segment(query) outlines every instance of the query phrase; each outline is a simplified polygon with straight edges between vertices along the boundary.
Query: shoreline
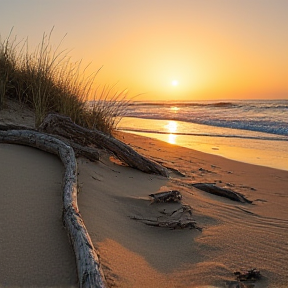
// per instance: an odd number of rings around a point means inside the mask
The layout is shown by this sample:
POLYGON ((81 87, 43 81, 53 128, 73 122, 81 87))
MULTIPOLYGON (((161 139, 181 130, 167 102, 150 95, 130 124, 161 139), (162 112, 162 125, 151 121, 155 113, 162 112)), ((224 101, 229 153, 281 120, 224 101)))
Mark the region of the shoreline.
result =
MULTIPOLYGON (((244 138, 226 137, 216 137, 219 133, 232 129, 197 124, 175 121, 146 119, 126 117, 119 124, 118 131, 156 139, 172 144, 210 154, 225 157, 225 158, 251 164, 274 168, 288 171, 288 150, 287 141, 282 139, 281 141, 261 139, 253 139, 245 138, 245 135, 252 132, 251 131, 239 130, 238 133, 243 133, 244 138), (189 125, 189 129, 197 135, 184 135, 165 132, 166 133, 158 133, 134 131, 129 131, 129 124, 126 122, 130 120, 133 124, 131 126, 132 130, 137 126, 144 130, 146 126, 151 128, 155 126, 156 130, 171 126, 179 127, 177 129, 182 130, 181 125, 189 125), (203 128, 204 130, 203 134, 209 128, 213 129, 217 131, 214 136, 199 135, 198 132, 203 128), (174 125, 170 125, 172 121, 174 125)), ((262 135, 272 137, 271 134, 259 133, 262 135)), ((230 131, 226 133, 231 133, 230 131)))
POLYGON ((247 139, 232 139, 233 144, 225 143, 225 139, 217 137, 209 137, 209 141, 207 141, 207 137, 203 136, 193 136, 193 142, 188 140, 191 136, 172 135, 170 134, 166 135, 154 133, 130 132, 122 131, 124 132, 155 139, 168 143, 182 147, 213 155, 240 162, 248 164, 256 165, 271 168, 288 171, 288 153, 283 152, 283 149, 286 149, 287 143, 276 141, 270 141, 270 147, 280 147, 276 145, 284 146, 282 151, 271 151, 255 149, 255 147, 258 143, 261 148, 261 140, 251 140, 255 143, 253 148, 247 148, 243 143, 252 141, 247 139), (175 142, 177 141, 181 143, 170 143, 172 137, 175 142))

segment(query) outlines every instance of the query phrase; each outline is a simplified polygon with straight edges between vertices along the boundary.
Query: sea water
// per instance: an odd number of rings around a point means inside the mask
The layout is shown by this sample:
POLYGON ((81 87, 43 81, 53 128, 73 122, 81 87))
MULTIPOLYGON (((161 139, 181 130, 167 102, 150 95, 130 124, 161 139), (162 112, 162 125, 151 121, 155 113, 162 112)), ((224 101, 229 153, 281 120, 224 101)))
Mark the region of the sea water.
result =
POLYGON ((177 101, 169 102, 133 102, 126 108, 124 116, 118 125, 118 129, 120 130, 154 138, 170 143, 239 161, 281 169, 288 170, 288 100, 257 100, 253 101, 224 101, 218 102, 214 101, 182 102, 177 101))

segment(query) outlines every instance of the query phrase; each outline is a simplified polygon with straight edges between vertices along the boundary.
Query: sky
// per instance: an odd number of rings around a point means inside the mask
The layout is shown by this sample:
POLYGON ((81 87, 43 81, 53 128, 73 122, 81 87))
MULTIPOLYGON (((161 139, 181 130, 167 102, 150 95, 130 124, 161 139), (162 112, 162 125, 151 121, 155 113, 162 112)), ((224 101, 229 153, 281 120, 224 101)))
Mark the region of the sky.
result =
POLYGON ((96 85, 115 85, 119 91, 127 89, 129 97, 137 96, 135 100, 200 100, 233 99, 288 99, 288 0, 136 0, 0 0, 0 34, 2 39, 6 38, 13 26, 13 35, 17 35, 17 39, 29 39, 29 47, 41 42, 43 33, 49 33, 54 26, 51 42, 56 46, 61 42, 61 49, 67 49, 73 60, 78 61, 82 59, 84 67, 90 63, 88 72, 100 70, 96 78, 96 85))

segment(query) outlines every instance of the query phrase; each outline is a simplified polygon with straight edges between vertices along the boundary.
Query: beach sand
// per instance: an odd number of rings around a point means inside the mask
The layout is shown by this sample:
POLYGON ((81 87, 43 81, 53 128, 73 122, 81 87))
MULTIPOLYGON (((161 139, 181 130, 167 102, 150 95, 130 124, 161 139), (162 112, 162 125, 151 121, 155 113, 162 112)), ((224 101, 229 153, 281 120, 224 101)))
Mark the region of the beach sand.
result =
MULTIPOLYGON (((109 287, 148 287, 153 288, 176 287, 232 287, 235 280, 234 271, 243 269, 258 268, 263 276, 261 280, 255 283, 255 287, 272 287, 283 288, 288 286, 288 199, 287 195, 288 171, 280 170, 238 162, 193 150, 176 146, 152 139, 125 133, 118 133, 117 137, 141 153, 170 168, 170 178, 146 174, 111 160, 104 153, 99 161, 94 163, 82 158, 78 158, 79 184, 78 206, 93 243, 99 253, 102 265, 109 287), (193 218, 203 231, 195 229, 171 229, 146 225, 139 219, 160 220, 181 207, 180 203, 152 203, 149 194, 172 189, 180 191, 183 196, 182 204, 191 205, 193 218), (191 185, 199 182, 216 184, 244 194, 253 204, 243 204, 198 190, 191 185)), ((15 146, 12 153, 5 155, 12 145, 1 145, 2 150, 1 161, 1 182, 7 180, 7 189, 1 189, 1 197, 12 191, 32 206, 37 206, 46 201, 47 192, 38 198, 30 197, 26 199, 21 188, 27 181, 24 171, 14 168, 21 164, 16 164, 17 157, 31 155, 20 165, 24 165, 31 158, 41 159, 30 171, 38 171, 41 176, 34 177, 36 189, 50 185, 61 186, 61 166, 53 156, 40 152, 35 149, 15 146), (9 169, 3 165, 2 155, 13 164, 9 169), (54 169, 44 162, 45 157, 55 163, 54 169), (19 176, 22 181, 15 181, 12 176, 19 176), (48 169, 44 172, 39 169, 42 165, 48 169), (12 183, 15 188, 11 189, 8 183, 12 183), (28 149, 29 153, 22 150, 28 149)), ((0 232, 2 241, 4 234, 7 242, 13 237, 17 247, 21 241, 21 236, 9 236, 22 227, 17 226, 11 228, 19 213, 14 210, 10 214, 9 219, 1 216, 1 227, 9 227, 10 234, 0 232)), ((55 225, 60 225, 53 233, 64 237, 61 250, 71 249, 61 226, 60 208, 50 208, 50 214, 55 212, 55 225)), ((11 247, 6 258, 2 258, 3 248, 1 241, 1 268, 6 266, 2 264, 2 259, 8 262, 10 256, 17 260, 21 255, 11 247)), ((63 268, 53 264, 54 256, 44 260, 47 268, 55 265, 56 275, 63 268)), ((48 282, 47 286, 59 287, 72 284, 74 280, 65 284, 58 279, 54 283, 48 282)), ((69 272, 74 272, 68 256, 59 256, 68 267, 69 272)), ((4 284, 8 287, 17 286, 10 278, 4 283, 0 272, 0 286, 4 284)), ((29 254, 32 249, 27 246, 19 246, 23 254, 29 254)), ((18 269, 23 278, 28 273, 24 264, 18 269)), ((33 227, 42 230, 46 223, 33 222, 33 227)), ((6 210, 13 206, 13 197, 4 206, 6 210)), ((33 241, 41 236, 35 229, 32 239, 26 241, 33 241)), ((41 211, 30 213, 35 218, 41 216, 41 211)), ((55 186, 49 193, 60 193, 55 186)), ((35 261, 27 258, 27 264, 35 261)))
POLYGON ((172 172, 169 179, 153 175, 145 174, 130 168, 118 165, 107 160, 97 163, 92 163, 84 159, 79 159, 79 179, 81 188, 79 196, 79 207, 93 242, 99 251, 106 276, 111 287, 206 287, 210 285, 225 287, 235 279, 233 271, 257 267, 265 277, 254 287, 287 287, 288 283, 287 267, 288 263, 288 199, 287 194, 288 172, 280 170, 242 163, 161 142, 157 140, 136 136, 132 134, 119 133, 118 138, 132 146, 135 150, 157 161, 182 173, 185 177, 176 171, 172 172), (157 219, 164 210, 171 211, 177 209, 177 204, 151 204, 148 194, 172 189, 179 190, 183 196, 182 202, 193 207, 193 216, 199 226, 203 228, 202 232, 195 230, 172 230, 164 228, 148 226, 130 218, 157 219), (197 182, 214 183, 221 187, 225 187, 244 194, 254 204, 242 204, 198 190, 190 185, 197 182))
POLYGON ((61 187, 63 168, 57 157, 33 148, 18 145, 0 144, 0 157, 1 161, 0 170, 1 185, 0 192, 1 196, 0 209, 0 287, 77 287, 76 265, 72 248, 62 222, 62 191, 61 187))

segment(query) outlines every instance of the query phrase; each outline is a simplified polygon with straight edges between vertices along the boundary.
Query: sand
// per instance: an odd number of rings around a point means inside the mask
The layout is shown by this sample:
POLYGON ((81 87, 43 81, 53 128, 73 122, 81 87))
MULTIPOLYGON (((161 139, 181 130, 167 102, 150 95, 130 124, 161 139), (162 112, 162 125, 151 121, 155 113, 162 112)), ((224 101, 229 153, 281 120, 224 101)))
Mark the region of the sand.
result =
MULTIPOLYGON (((94 245, 98 250, 103 268, 109 287, 149 287, 153 288, 176 287, 233 287, 235 279, 233 272, 240 269, 258 268, 264 278, 256 283, 254 287, 272 287, 283 288, 288 286, 288 199, 287 195, 288 171, 280 170, 242 163, 165 143, 160 141, 125 133, 119 133, 118 137, 141 153, 171 168, 169 179, 158 176, 146 174, 131 168, 109 161, 108 156, 102 155, 101 161, 93 163, 83 158, 78 159, 80 193, 78 197, 79 208, 94 245), (134 219, 162 219, 164 213, 178 209, 180 204, 164 204, 152 203, 148 194, 175 189, 181 192, 183 196, 182 203, 192 207, 192 215, 198 226, 203 227, 202 232, 195 229, 173 230, 161 227, 152 227, 134 219), (198 190, 191 185, 198 182, 213 183, 243 193, 253 204, 242 204, 198 190)), ((43 158, 58 160, 51 156, 31 148, 27 148, 30 152, 24 152, 23 147, 13 146, 14 152, 6 156, 7 150, 13 148, 0 144, 8 163, 12 162, 12 167, 17 167, 16 160, 24 155, 29 156, 23 163, 34 157, 40 161, 30 168, 41 175, 34 177, 36 189, 41 190, 38 185, 42 184, 47 176, 46 185, 61 185, 61 165, 53 168, 43 162, 43 158), (44 172, 38 168, 43 166, 48 169, 44 172)), ((16 188, 1 189, 1 200, 11 190, 18 197, 23 197, 22 183, 30 183, 24 174, 25 170, 3 167, 1 155, 1 184, 4 179, 13 184, 16 188), (6 174, 21 177, 22 182, 3 176, 3 170, 6 174)), ((1 216, 1 227, 8 227, 10 231, 5 237, 7 243, 14 231, 22 228, 17 225, 13 228, 5 222, 16 222, 17 213, 14 208, 8 220, 1 216)), ((12 275, 4 282, 0 271, 0 285, 15 286, 12 275)), ((51 267, 55 265, 56 275, 62 267, 53 264, 54 256, 45 260, 46 266, 51 267)), ((35 197, 24 200, 33 208, 40 201, 35 197)), ((53 287, 69 285, 69 281, 64 284, 58 280, 46 284, 53 287)), ((55 212, 55 225, 61 223, 58 209, 47 209, 55 212)), ((15 195, 4 205, 6 210, 14 206, 15 195)), ((21 256, 13 250, 14 245, 7 253, 16 260, 21 256)), ((27 274, 25 264, 18 269, 23 278, 27 274)), ((31 248, 22 245, 19 249, 25 254, 29 254, 31 248)), ((33 227, 37 229, 42 225, 42 231, 46 223, 34 222, 33 227)), ((63 234, 61 252, 68 245, 63 234)), ((65 233, 60 225, 58 231, 54 230, 53 235, 65 233)), ((32 219, 41 216, 41 210, 32 214, 32 219)), ((34 232, 34 237, 28 241, 35 241, 35 234, 39 239, 41 232, 34 232)), ((40 196, 41 200, 49 201, 46 193, 40 196)), ((1 253, 3 252, 3 234, 1 230, 1 253)), ((15 240, 16 246, 22 241, 20 236, 15 240)), ((62 254, 63 263, 70 263, 62 254)), ((35 261, 27 258, 26 264, 35 261)), ((8 261, 10 256, 3 259, 8 261)), ((3 265, 1 256, 1 270, 3 265)), ((39 281, 41 276, 37 275, 39 281)))
POLYGON ((171 173, 170 179, 144 174, 133 169, 114 164, 106 160, 99 163, 91 163, 83 159, 79 159, 79 164, 81 191, 79 195, 79 207, 93 242, 99 251, 106 275, 110 284, 116 287, 199 287, 207 285, 225 287, 235 279, 233 272, 240 269, 257 267, 265 277, 254 287, 287 287, 288 283, 287 271, 288 259, 288 227, 287 192, 288 172, 234 161, 188 149, 175 146, 147 138, 122 133, 119 137, 141 153, 183 173, 186 177, 181 177, 179 173, 171 173), (175 208, 161 204, 151 204, 148 194, 175 189, 183 194, 183 203, 190 205, 193 209, 193 216, 199 226, 203 227, 203 231, 193 230, 173 230, 148 226, 138 221, 132 220, 131 217, 154 219, 165 209, 175 208), (225 187, 244 194, 253 204, 242 204, 197 190, 190 185, 197 182, 214 183, 221 187, 225 187))
POLYGON ((61 185, 63 169, 60 161, 55 157, 47 153, 28 147, 14 145, 0 144, 0 155, 1 163, 0 168, 1 182, 0 195, 1 193, 0 210, 0 287, 77 287, 76 268, 73 251, 70 245, 68 237, 62 223, 62 210, 61 185))

